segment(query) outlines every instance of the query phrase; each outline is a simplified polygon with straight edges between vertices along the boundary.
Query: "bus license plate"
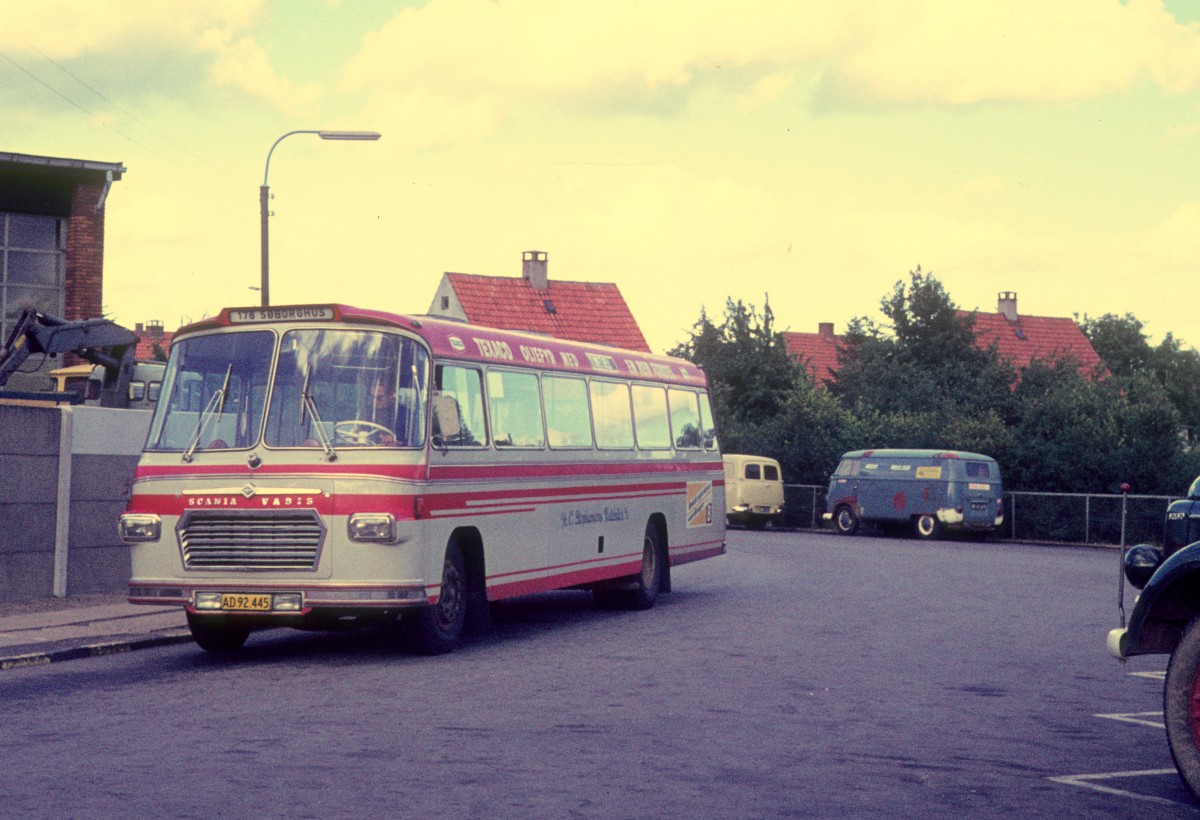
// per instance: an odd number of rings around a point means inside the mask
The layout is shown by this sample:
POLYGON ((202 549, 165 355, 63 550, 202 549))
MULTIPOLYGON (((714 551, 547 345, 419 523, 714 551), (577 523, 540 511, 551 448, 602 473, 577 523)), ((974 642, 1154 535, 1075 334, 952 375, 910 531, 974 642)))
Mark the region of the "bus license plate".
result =
POLYGON ((221 594, 221 609, 237 611, 270 611, 272 607, 272 599, 270 594, 251 595, 245 594, 221 594))

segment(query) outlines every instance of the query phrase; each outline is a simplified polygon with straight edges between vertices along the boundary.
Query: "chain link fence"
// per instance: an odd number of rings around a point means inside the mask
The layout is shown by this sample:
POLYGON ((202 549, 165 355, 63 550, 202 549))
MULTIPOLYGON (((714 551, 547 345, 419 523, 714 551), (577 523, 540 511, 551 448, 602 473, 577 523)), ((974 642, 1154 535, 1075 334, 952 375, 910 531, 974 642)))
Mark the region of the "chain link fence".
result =
MULTIPOLYGON (((1145 543, 1161 544, 1166 507, 1176 496, 1067 493, 1005 492, 1005 521, 997 536, 1005 540, 1038 541, 1089 545, 1121 545, 1124 526, 1124 544, 1145 543)), ((817 485, 785 484, 785 509, 782 526, 804 529, 822 528, 827 487, 817 485)))

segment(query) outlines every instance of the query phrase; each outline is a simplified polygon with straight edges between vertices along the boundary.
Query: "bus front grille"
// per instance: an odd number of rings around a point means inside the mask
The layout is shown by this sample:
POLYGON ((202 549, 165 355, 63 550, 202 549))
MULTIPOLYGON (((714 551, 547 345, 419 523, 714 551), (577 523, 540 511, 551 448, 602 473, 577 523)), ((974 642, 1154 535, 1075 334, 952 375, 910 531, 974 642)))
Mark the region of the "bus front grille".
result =
POLYGON ((185 568, 204 570, 315 570, 325 535, 325 527, 315 510, 294 511, 266 512, 240 511, 236 512, 198 511, 185 513, 178 526, 178 536, 185 568))

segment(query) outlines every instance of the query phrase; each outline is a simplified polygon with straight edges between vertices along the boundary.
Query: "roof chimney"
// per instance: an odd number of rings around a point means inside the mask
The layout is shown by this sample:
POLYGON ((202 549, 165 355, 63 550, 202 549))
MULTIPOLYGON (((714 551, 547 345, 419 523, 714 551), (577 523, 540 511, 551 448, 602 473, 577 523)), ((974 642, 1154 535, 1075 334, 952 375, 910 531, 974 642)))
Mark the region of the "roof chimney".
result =
POLYGON ((530 282, 532 287, 539 289, 544 289, 548 287, 548 270, 547 253, 539 251, 525 251, 523 255, 523 266, 522 273, 523 277, 530 282))
POLYGON ((823 340, 833 341, 835 337, 834 334, 834 324, 831 322, 821 322, 818 326, 818 334, 823 340))
POLYGON ((1017 296, 1016 292, 1000 292, 998 295, 998 312, 1006 318, 1011 323, 1017 323, 1019 319, 1017 311, 1017 296))

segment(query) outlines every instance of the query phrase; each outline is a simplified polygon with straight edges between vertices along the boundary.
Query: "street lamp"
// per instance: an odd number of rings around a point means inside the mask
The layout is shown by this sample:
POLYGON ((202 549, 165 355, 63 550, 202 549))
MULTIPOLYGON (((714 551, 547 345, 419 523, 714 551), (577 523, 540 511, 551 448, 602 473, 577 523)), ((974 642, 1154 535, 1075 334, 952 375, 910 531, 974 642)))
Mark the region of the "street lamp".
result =
POLYGON ((284 134, 275 141, 268 152, 264 174, 264 180, 260 190, 261 248, 261 306, 269 306, 269 242, 268 238, 269 198, 268 175, 271 156, 276 147, 283 139, 296 134, 314 134, 325 140, 372 141, 380 139, 381 134, 377 132, 362 131, 298 130, 294 130, 284 134))

